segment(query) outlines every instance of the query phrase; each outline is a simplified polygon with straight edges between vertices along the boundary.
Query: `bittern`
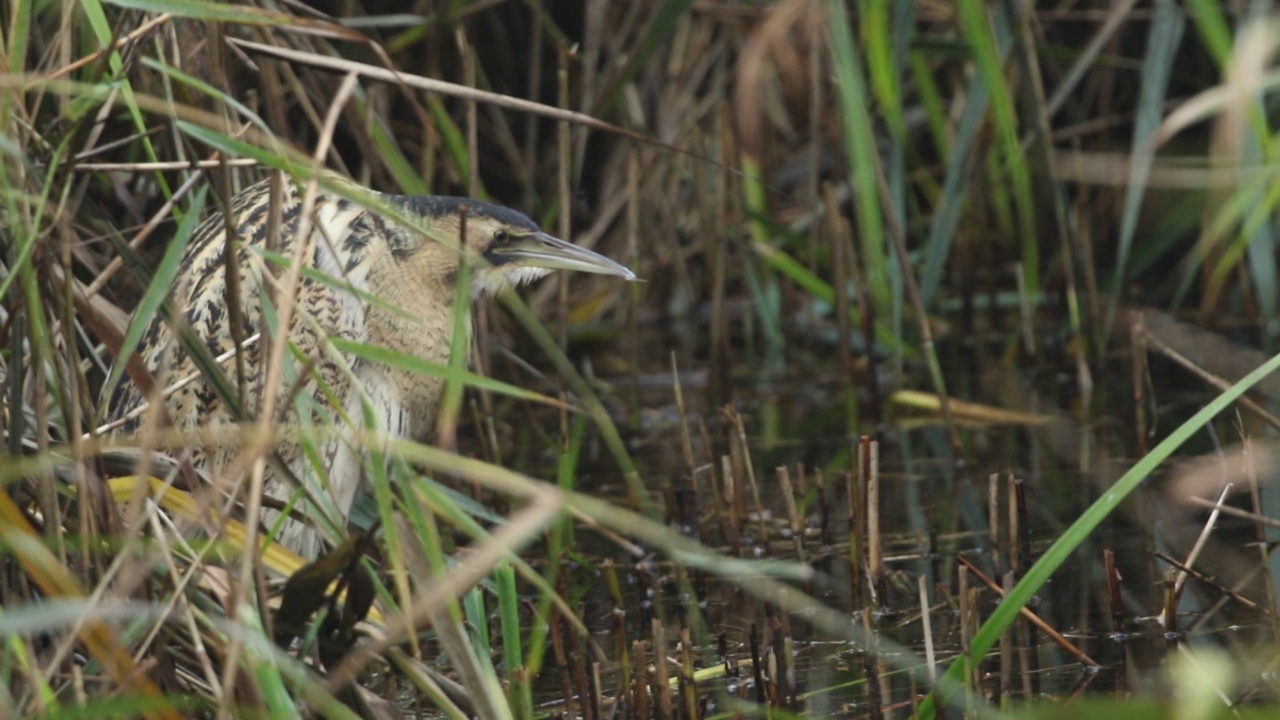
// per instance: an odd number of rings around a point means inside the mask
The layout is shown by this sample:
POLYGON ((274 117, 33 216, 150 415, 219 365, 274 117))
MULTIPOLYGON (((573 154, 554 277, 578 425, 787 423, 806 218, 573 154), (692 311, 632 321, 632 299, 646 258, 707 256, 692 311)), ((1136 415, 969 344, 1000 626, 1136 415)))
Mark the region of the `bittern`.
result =
MULTIPOLYGON (((177 429, 198 432, 238 421, 183 347, 173 328, 188 325, 234 379, 235 367, 246 367, 243 417, 255 417, 261 405, 269 343, 265 338, 243 349, 243 366, 227 360, 235 346, 230 322, 238 314, 242 342, 269 335, 263 299, 281 291, 279 257, 291 258, 301 242, 303 268, 288 337, 302 356, 278 388, 277 427, 298 430, 300 407, 310 425, 338 427, 318 444, 321 472, 293 433, 278 433, 277 456, 345 522, 365 481, 361 445, 340 428, 362 423, 366 399, 380 431, 396 437, 427 441, 432 431, 443 387, 442 378, 336 352, 331 337, 388 349, 440 364, 448 363, 452 346, 459 270, 467 262, 473 298, 534 280, 557 268, 635 279, 633 272, 604 256, 549 235, 518 211, 466 198, 372 193, 373 202, 361 204, 321 190, 310 214, 310 231, 301 238, 303 197, 283 175, 274 209, 270 179, 248 188, 232 198, 229 224, 220 212, 207 219, 192 235, 170 298, 177 326, 157 315, 145 331, 138 352, 160 387, 191 379, 164 397, 168 418, 177 429), (229 231, 234 233, 239 292, 232 298, 226 272, 229 231), (301 401, 290 402, 285 392, 300 386, 301 401)), ((208 447, 196 442, 188 455, 195 466, 217 477, 242 450, 234 442, 208 447)), ((320 538, 313 526, 286 518, 277 540, 307 559, 318 555, 320 538)), ((109 399, 109 417, 132 417, 148 398, 127 382, 109 399)), ((268 496, 286 500, 293 492, 292 482, 271 472, 264 487, 268 496)), ((266 510, 262 520, 273 521, 277 512, 266 510)), ((122 427, 136 428, 136 416, 122 427)))

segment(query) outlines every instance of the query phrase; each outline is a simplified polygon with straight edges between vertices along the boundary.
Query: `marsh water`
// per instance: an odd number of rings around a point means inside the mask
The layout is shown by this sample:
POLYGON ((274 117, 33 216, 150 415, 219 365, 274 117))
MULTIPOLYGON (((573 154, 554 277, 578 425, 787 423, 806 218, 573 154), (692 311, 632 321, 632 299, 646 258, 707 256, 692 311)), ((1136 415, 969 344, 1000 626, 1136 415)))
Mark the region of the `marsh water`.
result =
MULTIPOLYGON (((919 579, 927 590, 934 657, 940 674, 966 647, 958 579, 961 556, 998 584, 1006 573, 1015 579, 1144 452, 1214 395, 1156 356, 1141 410, 1135 410, 1131 351, 1122 344, 1098 364, 1086 399, 1075 363, 1047 359, 1014 369, 975 349, 973 340, 944 339, 940 345, 953 398, 1023 414, 1000 421, 958 418, 959 459, 940 415, 896 404, 895 390, 930 388, 923 371, 895 371, 889 358, 859 365, 857 376, 844 381, 829 345, 794 352, 791 370, 766 376, 748 367, 729 372, 720 388, 711 388, 715 372, 696 358, 653 360, 658 371, 600 377, 613 391, 605 399, 671 532, 684 532, 733 557, 797 562, 814 572, 810 579, 789 584, 885 641, 877 649, 818 629, 800 611, 783 620, 776 603, 744 591, 739 577, 678 570, 659 553, 638 560, 589 531, 579 532, 575 556, 563 563, 573 600, 612 658, 620 638, 652 640, 652 618, 662 621, 673 660, 680 627, 691 626, 697 667, 726 666, 726 676, 700 684, 705 712, 734 698, 763 699, 752 665, 771 647, 790 657, 766 662, 792 706, 839 716, 877 715, 873 708, 908 708, 928 690, 919 579), (869 582, 850 563, 850 478, 863 434, 848 431, 852 425, 879 442, 878 522, 886 575, 874 604, 855 589, 869 582), (728 405, 742 420, 759 498, 751 496, 736 528, 726 533, 725 475, 745 471, 728 405), (625 588, 621 622, 599 566, 606 558, 615 563, 625 588), (785 467, 805 540, 796 548, 778 468, 785 467), (693 456, 693 473, 684 454, 677 383, 693 456), (1018 532, 1009 538, 1010 497, 1022 502, 1018 532), (1011 548, 1023 554, 1011 574, 1011 548), (993 539, 992 491, 998 496, 993 539)), ((1201 573, 1179 588, 1176 623, 1162 622, 1161 613, 1175 580, 1168 557, 1183 562, 1210 512, 1170 494, 1169 468, 1161 468, 1091 535, 1040 591, 1030 608, 1099 666, 1088 667, 1042 632, 1021 621, 976 671, 986 695, 1062 699, 1091 694, 1159 696, 1168 690, 1161 669, 1182 643, 1222 648, 1245 664, 1274 633, 1267 611, 1229 597, 1267 597, 1254 525, 1231 516, 1219 517, 1194 565, 1201 573), (1111 554, 1116 580, 1110 587, 1105 555, 1111 554)), ((589 430, 579 465, 578 489, 626 503, 624 484, 612 458, 589 430)), ((1212 462, 1248 432, 1249 422, 1226 416, 1189 443, 1212 462)), ((998 604, 998 597, 969 574, 975 628, 998 604)), ((549 709, 559 706, 561 685, 547 678, 543 689, 549 709)), ((525 469, 532 474, 555 472, 554 458, 547 454, 525 469)), ((606 695, 617 693, 620 677, 607 669, 601 684, 606 695)), ((1041 347, 1039 357, 1063 356, 1064 348, 1041 347)), ((742 477, 737 491, 752 493, 742 477)))

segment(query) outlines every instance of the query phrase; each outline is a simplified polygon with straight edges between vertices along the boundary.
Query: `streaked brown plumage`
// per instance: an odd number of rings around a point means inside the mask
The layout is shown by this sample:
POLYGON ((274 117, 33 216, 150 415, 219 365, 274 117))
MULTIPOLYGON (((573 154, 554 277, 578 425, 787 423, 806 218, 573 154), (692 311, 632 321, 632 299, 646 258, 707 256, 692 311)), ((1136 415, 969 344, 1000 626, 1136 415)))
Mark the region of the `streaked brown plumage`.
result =
MULTIPOLYGON (((324 338, 336 338, 381 347, 441 364, 448 362, 454 325, 455 283, 460 263, 458 240, 465 213, 466 244, 474 296, 537 279, 553 269, 573 269, 634 279, 632 272, 604 257, 542 233, 533 222, 519 212, 464 198, 372 194, 373 200, 391 210, 373 209, 322 190, 315 204, 303 262, 311 272, 301 279, 289 337, 330 391, 327 395, 313 377, 305 381, 290 405, 284 395, 307 364, 291 357, 275 418, 285 428, 331 425, 337 428, 320 447, 322 471, 317 473, 297 443, 282 439, 276 450, 331 519, 344 523, 363 481, 362 454, 356 443, 343 439, 341 410, 358 425, 362 421, 362 394, 370 400, 379 428, 398 437, 426 440, 432 429, 443 382, 440 378, 398 369, 336 352, 324 338), (386 215, 398 214, 423 226, 431 236, 386 215)), ((285 269, 264 250, 289 258, 295 251, 303 202, 293 185, 282 177, 278 215, 279 238, 267 238, 272 226, 269 180, 250 187, 234 197, 230 213, 237 237, 242 337, 249 340, 264 330, 262 302, 276 292, 285 269)), ((171 299, 178 313, 215 356, 228 356, 233 348, 224 259, 227 223, 218 213, 198 227, 186 251, 171 299)), ((210 429, 237 421, 212 387, 200 377, 166 397, 165 406, 173 425, 182 430, 210 429)), ((138 351, 161 387, 200 373, 166 322, 157 316, 146 330, 138 351)), ((247 418, 258 417, 269 341, 263 339, 245 348, 247 418)), ((192 463, 217 477, 237 457, 239 446, 191 447, 192 463)), ((287 520, 278 539, 305 557, 317 555, 319 538, 312 527, 287 520)), ((110 399, 108 415, 116 420, 134 414, 146 399, 127 381, 110 399)), ((293 490, 283 479, 270 476, 266 492, 273 497, 287 499, 293 490)), ((235 384, 235 360, 220 365, 235 384)), ((267 511, 262 519, 272 521, 276 513, 267 511)))

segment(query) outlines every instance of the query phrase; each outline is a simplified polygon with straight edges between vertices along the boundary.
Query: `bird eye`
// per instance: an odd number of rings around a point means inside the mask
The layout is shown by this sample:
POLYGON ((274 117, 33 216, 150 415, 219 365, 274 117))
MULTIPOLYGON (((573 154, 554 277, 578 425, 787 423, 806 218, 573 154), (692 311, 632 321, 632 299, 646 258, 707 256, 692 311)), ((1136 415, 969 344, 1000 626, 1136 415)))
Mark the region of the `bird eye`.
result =
POLYGON ((503 229, 498 228, 493 231, 493 236, 496 242, 505 242, 509 240, 509 234, 503 229))

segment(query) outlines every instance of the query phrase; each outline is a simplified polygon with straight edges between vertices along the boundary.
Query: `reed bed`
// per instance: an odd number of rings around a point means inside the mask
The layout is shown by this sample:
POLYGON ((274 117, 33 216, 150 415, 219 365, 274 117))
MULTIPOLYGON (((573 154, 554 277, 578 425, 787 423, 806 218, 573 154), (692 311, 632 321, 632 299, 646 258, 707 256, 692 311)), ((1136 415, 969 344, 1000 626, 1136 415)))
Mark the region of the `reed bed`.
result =
MULTIPOLYGON (((637 2, 214 2, 205 0, 8 1, 0 15, 0 386, 0 717, 572 717, 595 718, 1054 716, 1266 717, 1276 706, 1275 434, 1277 288, 1274 71, 1280 29, 1261 3, 1089 3, 644 0, 637 2), (476 366, 431 368, 368 346, 342 351, 444 377, 450 389, 434 445, 355 432, 379 462, 345 542, 320 559, 299 558, 271 542, 249 546, 243 479, 203 477, 183 461, 184 438, 151 418, 136 433, 105 425, 102 397, 120 383, 149 381, 129 364, 149 320, 168 316, 178 257, 196 224, 270 170, 303 184, 327 169, 382 191, 466 195, 516 207, 559 235, 625 262, 647 281, 623 287, 590 277, 562 277, 475 307, 476 366)), ((268 457, 275 429, 248 419, 230 440, 268 457)), ((205 364, 206 379, 252 371, 205 364)))

